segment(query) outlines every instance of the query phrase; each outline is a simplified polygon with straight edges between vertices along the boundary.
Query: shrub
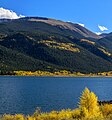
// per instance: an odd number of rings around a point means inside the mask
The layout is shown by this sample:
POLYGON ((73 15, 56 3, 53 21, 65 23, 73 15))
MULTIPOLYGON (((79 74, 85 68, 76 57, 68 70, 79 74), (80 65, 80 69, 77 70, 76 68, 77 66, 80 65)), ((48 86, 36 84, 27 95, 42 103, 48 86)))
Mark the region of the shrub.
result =
POLYGON ((112 104, 103 104, 105 105, 101 105, 101 110, 104 117, 108 117, 108 116, 112 115, 112 104))

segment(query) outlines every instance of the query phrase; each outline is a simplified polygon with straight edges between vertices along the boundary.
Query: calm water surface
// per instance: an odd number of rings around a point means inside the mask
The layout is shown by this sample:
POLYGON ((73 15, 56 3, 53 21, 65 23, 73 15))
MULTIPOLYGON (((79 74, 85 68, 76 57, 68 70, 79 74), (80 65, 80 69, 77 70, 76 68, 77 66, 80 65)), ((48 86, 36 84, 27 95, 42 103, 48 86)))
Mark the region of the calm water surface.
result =
POLYGON ((101 100, 112 100, 112 78, 78 78, 66 77, 68 78, 62 77, 23 77, 5 76, 1 76, 0 79, 0 114, 8 113, 12 114, 19 113, 27 114, 31 114, 35 111, 36 107, 41 107, 41 110, 44 111, 58 110, 70 108, 72 109, 77 107, 77 103, 79 102, 79 98, 81 94, 85 87, 87 87, 92 91, 96 93, 100 101, 101 100))

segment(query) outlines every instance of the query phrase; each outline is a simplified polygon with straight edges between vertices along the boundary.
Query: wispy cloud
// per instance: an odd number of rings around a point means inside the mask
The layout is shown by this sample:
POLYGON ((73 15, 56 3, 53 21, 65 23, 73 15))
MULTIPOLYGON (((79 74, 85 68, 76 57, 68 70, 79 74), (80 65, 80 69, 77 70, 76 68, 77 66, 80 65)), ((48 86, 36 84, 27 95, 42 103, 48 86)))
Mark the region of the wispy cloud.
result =
POLYGON ((85 25, 81 23, 78 23, 80 26, 85 27, 85 25))
POLYGON ((99 32, 96 32, 97 35, 101 35, 103 33, 99 32))
POLYGON ((98 25, 98 27, 101 31, 105 31, 109 29, 104 26, 102 26, 98 25))
POLYGON ((71 21, 66 21, 69 22, 71 23, 71 21))
POLYGON ((22 15, 20 15, 18 16, 16 13, 11 10, 6 9, 2 8, 0 8, 0 19, 17 19, 22 17, 26 17, 22 15))

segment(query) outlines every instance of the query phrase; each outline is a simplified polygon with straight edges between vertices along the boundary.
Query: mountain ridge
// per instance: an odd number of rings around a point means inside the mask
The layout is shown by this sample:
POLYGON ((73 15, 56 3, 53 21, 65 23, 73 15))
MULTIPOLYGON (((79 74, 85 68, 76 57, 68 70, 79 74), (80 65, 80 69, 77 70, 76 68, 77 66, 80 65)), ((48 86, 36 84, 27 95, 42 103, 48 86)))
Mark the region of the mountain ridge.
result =
POLYGON ((94 73, 108 71, 112 70, 112 53, 109 45, 107 45, 105 41, 109 40, 108 35, 105 37, 101 37, 97 35, 89 30, 77 24, 70 23, 52 19, 51 18, 33 17, 24 17, 26 18, 22 18, 13 20, 3 20, 0 23, 0 62, 1 62, 0 66, 1 70, 24 70, 35 71, 37 70, 56 71, 64 69, 67 70, 74 72, 90 73, 90 72, 94 73), (27 61, 26 63, 21 61, 27 61), (20 64, 20 68, 17 66, 20 64), (18 59, 18 55, 20 55, 19 57, 18 59), (8 56, 6 57, 3 56, 8 56), (14 58, 15 55, 15 60, 14 58))

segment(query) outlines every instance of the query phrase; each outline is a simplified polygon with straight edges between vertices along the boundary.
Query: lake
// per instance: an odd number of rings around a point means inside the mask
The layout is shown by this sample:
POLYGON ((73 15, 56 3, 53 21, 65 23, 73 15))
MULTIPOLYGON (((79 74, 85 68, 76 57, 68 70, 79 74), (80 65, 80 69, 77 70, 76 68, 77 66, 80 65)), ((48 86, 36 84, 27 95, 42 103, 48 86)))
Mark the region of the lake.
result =
POLYGON ((13 114, 17 113, 28 114, 32 114, 38 106, 39 107, 40 107, 43 112, 48 112, 52 110, 58 110, 65 109, 69 108, 72 109, 76 108, 79 101, 79 98, 81 94, 85 87, 87 87, 92 91, 98 96, 99 100, 112 100, 112 78, 91 78, 87 77, 82 78, 68 77, 26 77, 8 76, 1 76, 0 79, 0 114, 8 113, 13 114))

